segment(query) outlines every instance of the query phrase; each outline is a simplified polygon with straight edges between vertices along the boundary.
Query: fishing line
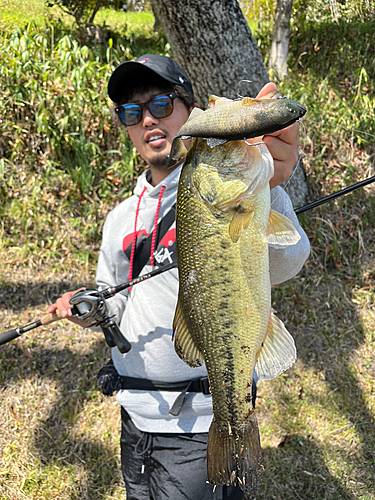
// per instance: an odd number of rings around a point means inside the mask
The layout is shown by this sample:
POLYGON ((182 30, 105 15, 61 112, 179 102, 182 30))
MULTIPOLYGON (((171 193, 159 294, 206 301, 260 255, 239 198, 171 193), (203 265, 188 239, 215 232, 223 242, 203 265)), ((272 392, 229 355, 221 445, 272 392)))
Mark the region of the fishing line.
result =
MULTIPOLYGON (((339 128, 344 130, 348 132, 356 132, 362 134, 367 135, 371 137, 375 138, 375 135, 370 133, 361 131, 357 129, 349 129, 346 127, 345 127, 338 125, 332 125, 332 128, 339 128)), ((310 119, 304 119, 304 121, 317 124, 321 126, 326 126, 327 128, 330 124, 326 122, 322 121, 324 122, 315 121, 310 119)))
MULTIPOLYGON (((289 184, 290 183, 292 178, 295 174, 299 163, 302 156, 298 152, 298 160, 296 164, 294 166, 292 170, 292 172, 289 178, 286 180, 284 185, 282 186, 281 186, 285 191, 286 193, 286 188, 289 184)), ((280 196, 280 193, 271 203, 271 207, 277 200, 280 196)))

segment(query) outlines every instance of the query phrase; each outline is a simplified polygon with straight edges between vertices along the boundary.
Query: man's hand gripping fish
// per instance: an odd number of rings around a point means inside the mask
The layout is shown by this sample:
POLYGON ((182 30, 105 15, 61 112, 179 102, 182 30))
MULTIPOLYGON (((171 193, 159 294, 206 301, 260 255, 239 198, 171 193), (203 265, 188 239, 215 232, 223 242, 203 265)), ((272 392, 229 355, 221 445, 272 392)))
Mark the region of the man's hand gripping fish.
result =
POLYGON ((290 220, 271 209, 269 182, 273 175, 273 160, 265 145, 252 147, 242 139, 260 136, 284 128, 303 116, 306 110, 297 102, 280 99, 245 99, 236 101, 211 96, 209 108, 205 112, 196 109, 174 140, 170 163, 174 163, 186 154, 181 138, 193 137, 181 174, 177 196, 176 239, 179 275, 179 288, 178 301, 173 325, 175 351, 189 366, 196 367, 205 362, 208 373, 213 403, 213 416, 208 439, 208 481, 214 484, 239 484, 244 492, 250 492, 260 485, 261 456, 259 431, 252 403, 251 392, 254 367, 260 379, 272 379, 290 367, 297 357, 293 339, 271 308, 271 288, 269 274, 268 244, 287 246, 296 244, 300 237, 290 220))

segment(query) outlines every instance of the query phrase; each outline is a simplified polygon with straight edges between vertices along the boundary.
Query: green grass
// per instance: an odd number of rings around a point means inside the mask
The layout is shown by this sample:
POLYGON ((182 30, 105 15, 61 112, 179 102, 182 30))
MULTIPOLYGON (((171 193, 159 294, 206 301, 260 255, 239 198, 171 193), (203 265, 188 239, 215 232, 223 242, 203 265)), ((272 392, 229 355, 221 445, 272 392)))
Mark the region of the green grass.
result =
MULTIPOLYGON (((16 8, 0 0, 1 13, 0 52, 0 149, 0 331, 29 323, 44 314, 49 303, 66 291, 93 283, 103 221, 109 210, 130 193, 142 165, 128 141, 113 122, 106 97, 106 83, 113 67, 120 61, 149 51, 168 54, 169 47, 162 35, 152 32, 153 16, 100 11, 97 24, 110 26, 112 41, 102 46, 81 38, 68 19, 50 21, 40 1, 23 2, 16 8), (37 22, 26 26, 30 13, 37 22)), ((375 237, 375 189, 374 184, 299 217, 312 245, 312 254, 298 277, 273 289, 274 307, 296 340, 298 361, 289 371, 272 382, 260 382, 257 410, 263 450, 264 482, 256 500, 305 499, 375 499, 375 418, 375 272, 373 252, 375 237)), ((94 376, 110 354, 101 336, 63 322, 32 331, 0 349, 0 499, 119 499, 124 497, 119 462, 119 410, 115 401, 98 395, 94 376)), ((294 24, 287 78, 278 84, 284 94, 304 102, 308 110, 301 132, 304 163, 314 199, 374 174, 375 133, 373 20, 329 24, 325 21, 294 24)), ((265 26, 256 28, 257 39, 266 59, 270 36, 265 26)))

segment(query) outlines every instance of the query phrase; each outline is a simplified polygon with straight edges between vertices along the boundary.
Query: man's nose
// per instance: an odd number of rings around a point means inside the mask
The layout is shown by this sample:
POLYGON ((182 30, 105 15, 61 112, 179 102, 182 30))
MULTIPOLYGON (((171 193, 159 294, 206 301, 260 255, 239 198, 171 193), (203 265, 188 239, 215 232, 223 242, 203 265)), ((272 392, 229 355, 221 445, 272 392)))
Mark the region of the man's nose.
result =
POLYGON ((144 109, 143 114, 142 125, 147 128, 151 126, 157 125, 159 122, 159 120, 152 115, 148 109, 144 109))

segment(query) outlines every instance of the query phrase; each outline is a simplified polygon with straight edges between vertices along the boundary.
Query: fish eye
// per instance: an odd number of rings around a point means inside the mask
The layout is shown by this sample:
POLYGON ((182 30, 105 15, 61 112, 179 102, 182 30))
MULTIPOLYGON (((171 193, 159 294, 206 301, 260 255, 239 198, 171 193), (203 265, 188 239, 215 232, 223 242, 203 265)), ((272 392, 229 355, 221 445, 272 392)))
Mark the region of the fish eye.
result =
POLYGON ((290 107, 289 106, 288 110, 291 114, 295 114, 296 112, 296 110, 294 108, 290 107))

